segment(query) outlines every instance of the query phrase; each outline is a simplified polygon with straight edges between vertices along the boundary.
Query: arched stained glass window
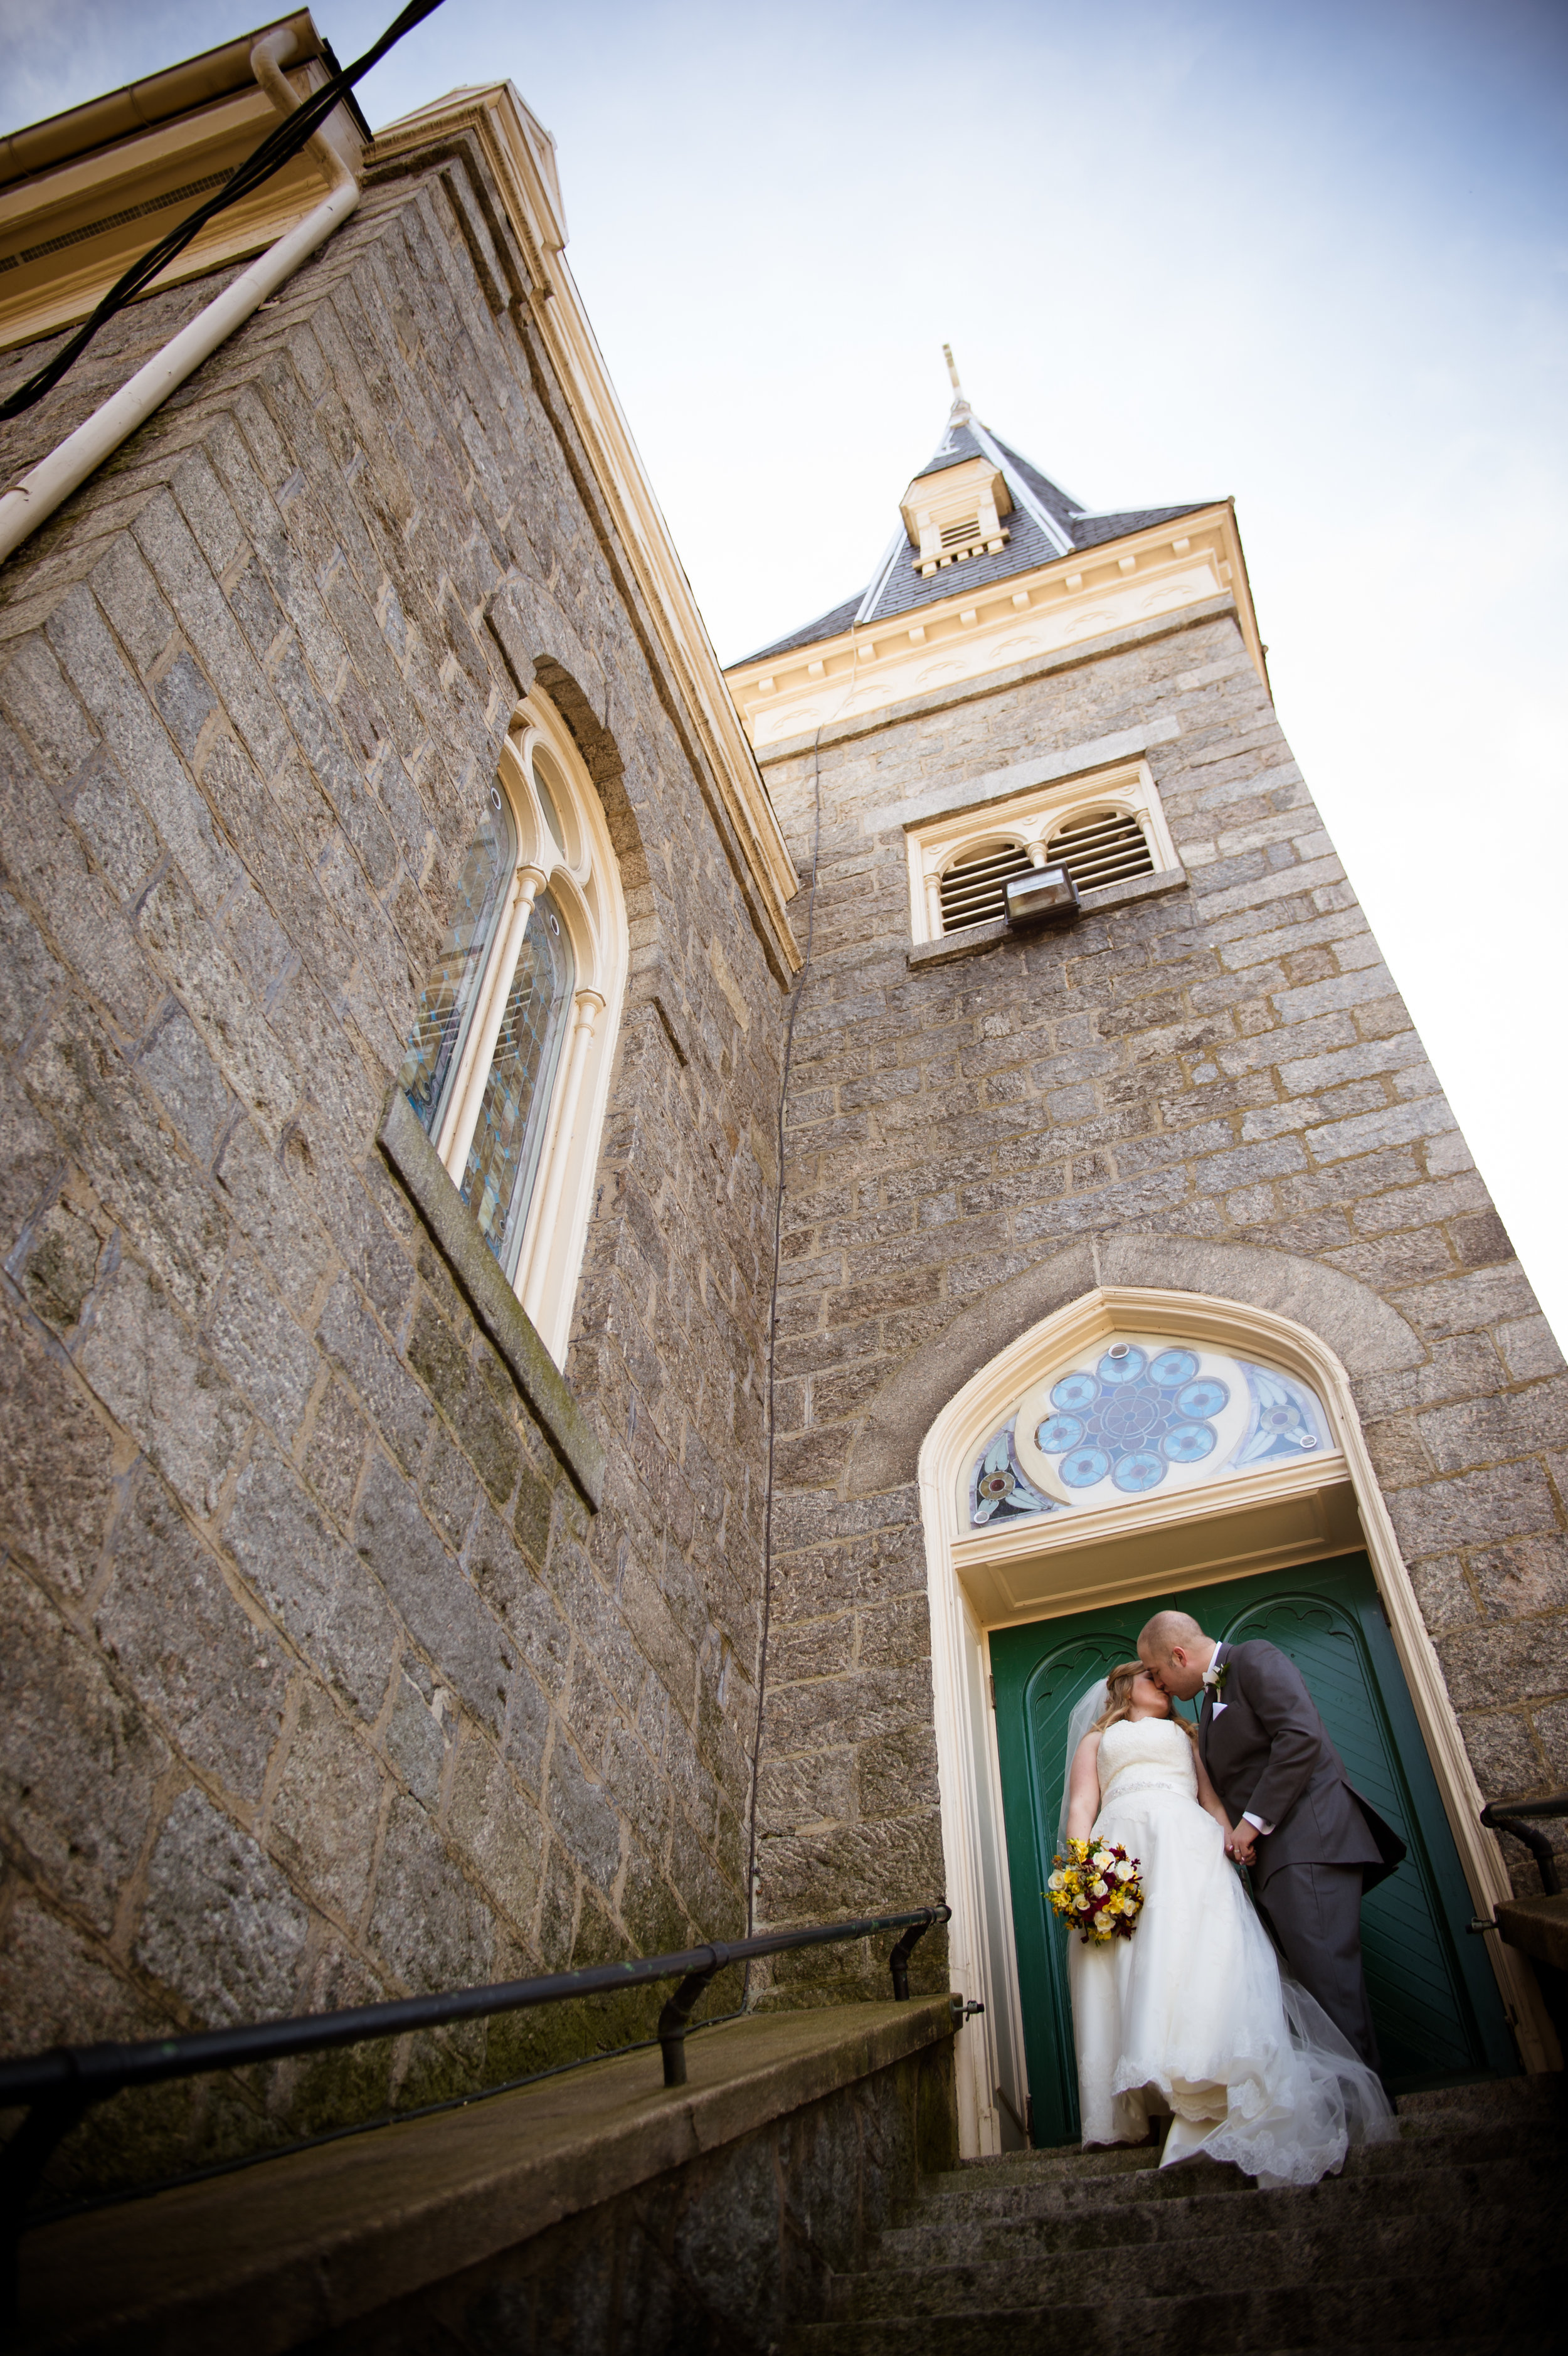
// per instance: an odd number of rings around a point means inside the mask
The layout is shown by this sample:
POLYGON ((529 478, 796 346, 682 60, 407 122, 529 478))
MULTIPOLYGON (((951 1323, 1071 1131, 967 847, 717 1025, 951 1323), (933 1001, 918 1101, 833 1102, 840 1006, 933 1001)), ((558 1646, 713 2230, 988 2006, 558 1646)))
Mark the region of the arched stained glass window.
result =
POLYGON ((495 1051, 469 1151, 462 1191, 491 1249, 509 1276, 514 1272, 526 1212, 537 1171, 548 1106, 575 975, 570 939, 548 892, 535 899, 501 1018, 495 1051))
POLYGON ((1166 1335, 1104 1335, 1028 1388, 969 1465, 965 1503, 970 1529, 995 1527, 1030 1516, 1118 1505, 1142 1496, 1217 1483, 1338 1451, 1332 1426, 1317 1393, 1296 1375, 1166 1335))
POLYGON ((458 884, 455 906, 443 947, 423 991, 400 1084, 428 1133, 434 1137, 464 1032, 473 1012, 483 970, 515 860, 516 834, 507 800, 497 787, 492 787, 485 817, 469 847, 458 884))
POLYGON ((586 1233, 630 942, 618 863, 602 798, 560 713, 537 692, 517 710, 459 878, 454 912, 421 1001, 400 1081, 446 1171, 557 1365, 563 1364, 586 1233))

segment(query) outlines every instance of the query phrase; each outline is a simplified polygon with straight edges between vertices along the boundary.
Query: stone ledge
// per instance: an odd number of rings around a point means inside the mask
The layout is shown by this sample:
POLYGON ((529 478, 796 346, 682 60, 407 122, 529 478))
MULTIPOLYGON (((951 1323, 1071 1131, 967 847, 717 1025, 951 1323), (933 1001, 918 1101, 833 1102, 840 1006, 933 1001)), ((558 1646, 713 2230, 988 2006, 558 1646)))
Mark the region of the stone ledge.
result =
POLYGON ((394 1088, 377 1137, 382 1151, 400 1179, 486 1334, 503 1356, 527 1404, 588 1505, 596 1511, 602 1500, 606 1466, 604 1451, 491 1252, 400 1087, 394 1088))
MULTIPOLYGON (((906 955, 910 969, 922 970, 987 951, 1003 941, 1027 941, 1035 937, 1033 932, 1019 934, 1002 917, 968 926, 933 941, 913 945, 906 955)), ((1083 916, 1087 917, 1142 900, 1163 896, 1188 887, 1188 875, 1180 867, 1104 887, 1083 904, 1083 916)), ((1070 927, 1040 928, 1067 931, 1070 927)))
POLYGON ((1568 1894, 1534 1896, 1500 1902, 1496 1909, 1497 1926, 1504 1940, 1535 1961, 1568 1974, 1568 1894))
POLYGON ((611 2059, 459 2111, 371 2133, 32 2232, 22 2243, 22 2348, 36 2351, 155 2347, 163 2356, 203 2356, 220 2346, 235 2356, 272 2356, 426 2288, 953 2037, 947 1996, 917 2001, 753 2015, 689 2040, 688 2087, 666 2091, 657 2050, 611 2059))

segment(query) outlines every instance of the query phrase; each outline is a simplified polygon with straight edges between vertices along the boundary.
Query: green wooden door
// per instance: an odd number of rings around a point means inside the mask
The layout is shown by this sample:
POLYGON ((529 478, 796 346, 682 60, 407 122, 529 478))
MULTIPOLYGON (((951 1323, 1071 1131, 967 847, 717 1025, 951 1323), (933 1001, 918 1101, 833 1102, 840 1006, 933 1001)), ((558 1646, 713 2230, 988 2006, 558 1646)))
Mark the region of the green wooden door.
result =
POLYGON ((1040 2146, 1076 2140, 1079 2130, 1065 1932, 1050 1914, 1041 1895, 1056 1844, 1068 1718, 1079 1697, 1115 1662, 1134 1657, 1138 1630, 1157 1608, 1189 1610, 1211 1634, 1235 1642, 1266 1636, 1298 1665, 1354 1784, 1407 1841, 1409 1857, 1363 1903, 1363 1956, 1386 2076, 1396 2091, 1517 2072, 1520 2064, 1483 1944, 1465 1935, 1473 1906, 1366 1556, 1358 1553, 1328 1562, 992 1633, 990 1644, 1008 1859, 1034 2134, 1040 2146))

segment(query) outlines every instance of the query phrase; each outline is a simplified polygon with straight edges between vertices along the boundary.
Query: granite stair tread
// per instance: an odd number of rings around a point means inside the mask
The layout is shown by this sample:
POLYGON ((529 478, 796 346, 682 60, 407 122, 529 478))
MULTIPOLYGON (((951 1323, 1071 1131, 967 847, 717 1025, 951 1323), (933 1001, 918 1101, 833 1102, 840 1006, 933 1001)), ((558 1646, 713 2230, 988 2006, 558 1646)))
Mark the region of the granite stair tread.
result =
POLYGON ((914 2204, 869 2250, 863 2270, 829 2280, 817 2321, 795 2328, 789 2356, 875 2356, 909 2347, 912 2329, 936 2356, 995 2350, 997 2332, 1025 2326, 1040 2356, 1111 2356, 1136 2340, 1153 2356, 1353 2356, 1395 2348, 1405 2356, 1557 2356, 1568 2276, 1558 2245, 1568 2193, 1568 2126, 1558 2083, 1519 2080, 1428 2091, 1400 2101, 1398 2142, 1351 2152, 1342 2171, 1308 2189, 1259 2189, 1233 2169, 1200 2159, 1161 2171, 1157 2149, 1051 2150, 973 2161, 923 2183, 914 2204))

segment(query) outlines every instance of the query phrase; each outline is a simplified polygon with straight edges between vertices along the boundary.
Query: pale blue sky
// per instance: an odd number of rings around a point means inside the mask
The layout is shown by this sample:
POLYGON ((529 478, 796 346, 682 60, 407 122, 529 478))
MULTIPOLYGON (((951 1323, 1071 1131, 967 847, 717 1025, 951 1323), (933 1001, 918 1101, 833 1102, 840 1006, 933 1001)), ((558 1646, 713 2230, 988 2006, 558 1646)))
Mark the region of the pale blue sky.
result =
MULTIPOLYGON (((978 412, 1093 507, 1234 494, 1282 718, 1538 1289, 1568 1335, 1568 1226, 1560 1205, 1568 1100, 1562 1047, 1568 843, 1563 635, 1568 605, 1568 8, 1534 0, 1292 0, 1292 5, 910 5, 579 6, 573 13, 447 0, 361 91, 369 119, 383 122, 458 82, 511 77, 559 139, 574 271, 718 648, 731 659, 859 586, 891 530, 897 495, 936 439, 948 395, 939 345, 953 340, 978 412)), ((262 22, 251 5, 0 0, 0 112, 31 120, 262 22)), ((396 0, 321 0, 316 19, 346 61, 379 32, 396 0)))

